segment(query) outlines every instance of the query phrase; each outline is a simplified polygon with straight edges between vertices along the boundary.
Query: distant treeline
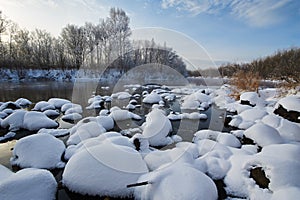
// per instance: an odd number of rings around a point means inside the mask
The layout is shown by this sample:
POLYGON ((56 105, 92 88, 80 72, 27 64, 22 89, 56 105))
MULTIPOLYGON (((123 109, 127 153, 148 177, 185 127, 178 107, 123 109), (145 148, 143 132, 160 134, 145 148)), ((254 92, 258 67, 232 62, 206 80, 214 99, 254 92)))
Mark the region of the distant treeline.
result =
POLYGON ((130 40, 131 30, 129 25, 130 19, 122 9, 116 8, 111 8, 109 15, 106 19, 100 19, 98 24, 94 24, 87 22, 82 26, 71 24, 65 26, 58 37, 53 37, 50 33, 45 30, 37 29, 31 32, 25 29, 21 28, 15 23, 6 18, 0 11, 0 68, 5 69, 23 70, 26 69, 60 69, 64 70, 69 69, 77 69, 83 66, 84 68, 100 70, 108 66, 122 71, 126 71, 138 65, 150 63, 157 63, 170 66, 185 75, 187 74, 185 62, 171 49, 165 45, 156 44, 154 40, 148 41, 134 41, 130 40))
POLYGON ((218 68, 221 75, 223 76, 231 77, 237 72, 241 70, 245 72, 250 72, 254 74, 258 74, 262 79, 266 79, 283 80, 289 83, 300 83, 300 48, 291 48, 291 49, 279 51, 272 55, 264 58, 254 60, 250 63, 238 64, 227 64, 222 66, 218 68))

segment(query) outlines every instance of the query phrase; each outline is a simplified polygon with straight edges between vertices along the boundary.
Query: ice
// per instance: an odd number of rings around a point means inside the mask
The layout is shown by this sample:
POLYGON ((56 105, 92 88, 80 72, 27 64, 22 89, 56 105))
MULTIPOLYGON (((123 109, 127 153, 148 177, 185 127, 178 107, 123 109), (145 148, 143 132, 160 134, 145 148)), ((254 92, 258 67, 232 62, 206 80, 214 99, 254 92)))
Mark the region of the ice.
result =
POLYGON ((61 157, 64 151, 65 151, 65 147, 64 143, 60 140, 49 134, 37 134, 33 135, 27 136, 18 140, 13 150, 13 154, 10 160, 11 164, 19 166, 23 168, 31 168, 29 167, 38 168, 52 169, 55 168, 63 168, 65 164, 61 161, 61 157))
POLYGON ((136 187, 134 193, 136 199, 175 199, 187 199, 185 200, 194 199, 199 199, 214 200, 218 198, 217 189, 213 181, 207 176, 203 173, 190 166, 182 164, 178 164, 167 167, 151 172, 140 177, 138 181, 139 183, 144 182, 148 182, 148 184, 142 186, 136 187))
POLYGON ((54 121, 49 118, 43 113, 42 113, 35 111, 28 111, 30 112, 26 112, 24 116, 23 126, 22 127, 28 130, 33 131, 40 130, 38 129, 45 128, 53 128, 58 126, 57 122, 54 121))
POLYGON ((48 104, 49 103, 55 106, 55 108, 56 108, 60 109, 64 104, 69 103, 70 103, 70 101, 66 99, 58 98, 51 98, 48 100, 48 104))
POLYGON ((162 110, 158 109, 154 109, 147 115, 146 120, 143 126, 143 132, 142 134, 149 140, 149 144, 152 146, 163 146, 172 143, 172 139, 168 137, 169 132, 172 130, 172 126, 170 120, 163 114, 162 110))
POLYGON ((162 97, 159 95, 154 91, 151 92, 151 93, 146 96, 143 100, 143 103, 147 103, 151 104, 158 103, 161 101, 162 101, 162 97))
POLYGON ((105 141, 103 144, 90 147, 84 148, 73 156, 71 158, 66 165, 63 175, 62 183, 70 190, 79 193, 84 194, 106 196, 118 198, 121 197, 131 197, 133 194, 133 189, 125 187, 129 184, 135 183, 141 175, 147 173, 148 171, 147 167, 140 154, 135 150, 129 147, 119 145, 115 145, 105 141))
POLYGON ((281 105, 288 111, 293 111, 300 112, 300 96, 293 95, 289 96, 283 98, 279 100, 275 107, 276 108, 278 108, 280 104, 281 105))
POLYGON ((25 169, 21 170, 16 173, 13 173, 8 177, 4 179, 0 179, 0 199, 7 200, 18 200, 22 199, 33 200, 51 200, 55 199, 57 184, 55 179, 50 172, 46 170, 40 169, 28 168, 30 169, 25 169))
POLYGON ((40 111, 44 112, 42 111, 49 110, 55 110, 55 106, 49 103, 50 102, 43 101, 39 101, 41 102, 36 103, 33 109, 32 110, 40 111))

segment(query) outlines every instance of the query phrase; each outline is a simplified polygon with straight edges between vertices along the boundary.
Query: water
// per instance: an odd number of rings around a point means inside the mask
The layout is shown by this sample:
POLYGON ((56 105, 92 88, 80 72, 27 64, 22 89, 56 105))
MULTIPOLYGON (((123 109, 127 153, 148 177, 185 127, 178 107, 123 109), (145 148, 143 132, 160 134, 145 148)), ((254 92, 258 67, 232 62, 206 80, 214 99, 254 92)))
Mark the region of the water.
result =
MULTIPOLYGON (((84 109, 87 105, 88 99, 94 94, 97 88, 100 89, 101 95, 109 95, 113 92, 120 91, 120 87, 116 88, 113 84, 108 87, 102 87, 96 82, 64 82, 42 81, 32 81, 30 82, 0 82, 1 85, 0 90, 0 102, 14 101, 21 97, 26 98, 35 103, 44 100, 46 101, 50 98, 55 97, 68 99, 75 103, 80 103, 84 109)), ((208 120, 190 120, 186 119, 179 121, 172 121, 173 131, 171 134, 176 134, 181 136, 184 141, 192 141, 193 135, 197 130, 206 129, 208 128, 213 130, 224 131, 228 131, 223 125, 226 112, 217 108, 216 106, 212 106, 207 110, 202 112, 208 116, 208 120)), ((9 162, 12 150, 18 138, 14 138, 16 139, 0 144, 0 164, 12 169, 12 167, 9 162)), ((137 114, 142 115, 143 119, 139 121, 135 121, 131 120, 120 123, 117 124, 120 129, 139 126, 143 123, 145 119, 144 115, 148 113, 152 105, 143 104, 141 108, 136 109, 134 112, 137 114)), ((63 188, 59 188, 57 194, 57 200, 68 199, 95 199, 85 196, 83 196, 69 192, 63 188)), ((180 111, 179 98, 176 101, 166 104, 165 109, 167 115, 171 110, 176 111, 180 111)), ((128 99, 126 100, 119 100, 113 101, 111 106, 116 105, 120 107, 126 106, 129 101, 128 99)), ((58 181, 61 179, 62 170, 52 171, 58 181)), ((96 111, 92 110, 84 113, 85 116, 96 115, 96 111)), ((21 137, 23 137, 27 134, 33 134, 28 132, 23 132, 21 137)), ((67 141, 67 136, 60 138, 64 141, 67 141)), ((175 145, 171 145, 163 148, 171 148, 175 145)), ((129 93, 133 91, 129 89, 129 93)), ((141 99, 137 100, 141 103, 141 99)), ((0 132, 0 135, 5 134, 0 132)))

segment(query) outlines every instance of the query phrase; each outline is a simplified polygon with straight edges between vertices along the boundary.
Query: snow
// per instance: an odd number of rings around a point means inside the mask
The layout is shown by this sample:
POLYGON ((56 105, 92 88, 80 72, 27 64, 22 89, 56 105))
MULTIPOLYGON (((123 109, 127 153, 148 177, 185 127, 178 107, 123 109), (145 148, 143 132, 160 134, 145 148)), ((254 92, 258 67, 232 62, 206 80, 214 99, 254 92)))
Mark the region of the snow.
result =
POLYGON ((13 172, 9 170, 9 169, 2 165, 0 165, 0 184, 1 186, 1 181, 2 181, 11 176, 12 174, 13 176, 13 172))
POLYGON ((115 109, 117 110, 111 110, 111 113, 108 115, 116 121, 120 121, 130 119, 140 120, 141 118, 140 116, 131 112, 130 112, 127 110, 115 109))
POLYGON ((203 173, 190 166, 181 164, 179 165, 171 166, 163 169, 154 171, 144 175, 139 178, 138 182, 148 181, 149 184, 135 188, 134 194, 136 199, 154 199, 152 200, 161 199, 187 199, 185 200, 194 199, 198 199, 215 200, 218 196, 216 187, 213 181, 207 176, 203 173))
POLYGON ((52 135, 56 137, 59 137, 64 136, 69 134, 69 129, 49 129, 43 128, 41 129, 36 133, 41 134, 48 134, 52 135))
POLYGON ((257 120, 261 119, 266 115, 268 114, 264 109, 260 108, 254 108, 252 109, 248 109, 241 113, 239 116, 241 116, 243 120, 247 121, 251 121, 253 122, 257 120))
POLYGON ((20 98, 18 99, 14 102, 20 106, 28 106, 32 104, 33 103, 29 100, 25 98, 20 98))
POLYGON ((172 141, 168 136, 169 132, 172 130, 172 126, 170 121, 163 113, 160 109, 153 109, 147 116, 144 124, 143 125, 143 132, 142 134, 149 140, 149 144, 152 146, 163 146, 168 144, 172 142, 172 141))
POLYGON ((52 104, 56 108, 60 109, 64 104, 71 103, 69 100, 60 98, 50 98, 48 101, 48 103, 52 104))
POLYGON ((121 100, 130 98, 132 95, 127 92, 123 91, 124 92, 120 92, 114 93, 110 96, 113 98, 115 98, 121 100))
POLYGON ((241 94, 240 98, 240 102, 243 101, 249 101, 250 104, 254 106, 262 106, 264 105, 264 101, 258 96, 258 93, 254 92, 245 92, 241 94))
POLYGON ((81 109, 81 112, 77 112, 80 113, 82 112, 82 106, 78 104, 71 103, 67 103, 65 104, 61 107, 61 111, 64 112, 65 112, 69 109, 74 108, 76 110, 80 111, 81 109))
POLYGON ((199 106, 203 107, 204 109, 208 107, 211 103, 212 105, 212 101, 211 97, 198 91, 190 95, 188 95, 183 98, 182 109, 195 109, 199 108, 199 106), (203 103, 205 104, 202 104, 203 103))
POLYGON ((51 117, 56 117, 60 115, 60 113, 58 111, 54 110, 46 110, 43 112, 46 116, 51 117))
POLYGON ((12 157, 10 160, 11 164, 19 166, 23 168, 31 168, 29 167, 38 168, 52 169, 55 168, 64 168, 65 163, 61 161, 61 157, 64 151, 65 151, 65 147, 64 143, 60 140, 49 134, 36 134, 34 135, 27 136, 17 141, 12 153, 13 153, 12 157))
POLYGON ((0 179, 0 199, 11 200, 29 199, 32 200, 51 200, 55 199, 57 184, 55 179, 51 173, 48 170, 29 168, 31 169, 25 169, 21 170, 16 173, 13 173, 8 177, 4 179, 0 179))
POLYGON ((74 133, 71 130, 70 135, 70 136, 67 141, 68 146, 69 145, 73 144, 77 144, 84 140, 88 139, 89 138, 96 137, 106 132, 106 129, 100 124, 94 121, 90 121, 92 122, 84 123, 82 125, 78 126, 74 133))
POLYGON ((16 134, 15 132, 10 132, 6 133, 4 136, 0 136, 0 142, 14 137, 16 134))
POLYGON ((287 186, 287 187, 277 190, 274 192, 272 197, 271 200, 275 200, 290 199, 298 199, 300 195, 300 188, 298 187, 293 187, 287 186))
POLYGON ((281 105, 288 111, 293 111, 300 112, 300 96, 293 95, 289 96, 283 98, 279 100, 275 107, 276 108, 278 108, 280 104, 281 105))
POLYGON ((282 118, 280 126, 277 129, 282 137, 287 140, 300 142, 300 125, 296 123, 294 123, 288 120, 282 118))
POLYGON ((258 123, 249 128, 250 129, 245 130, 244 135, 249 138, 253 140, 260 146, 263 147, 272 144, 278 144, 283 143, 283 140, 278 131, 274 128, 265 124, 261 123, 258 123))
POLYGON ((76 113, 72 113, 63 115, 61 119, 65 121, 76 121, 82 119, 82 115, 78 113, 74 112, 76 113))
POLYGON ((151 93, 146 96, 143 100, 143 103, 147 103, 151 104, 158 103, 161 101, 162 101, 162 97, 159 95, 154 91, 151 92, 151 93))
POLYGON ((36 103, 33 109, 32 110, 40 111, 44 112, 42 111, 49 110, 55 110, 55 106, 49 103, 50 102, 43 101, 39 101, 41 102, 36 103))
POLYGON ((195 142, 199 140, 208 139, 212 140, 224 145, 231 147, 239 148, 241 145, 240 141, 233 135, 228 133, 223 133, 218 131, 206 130, 200 130, 194 134, 193 142, 195 142))
POLYGON ((0 107, 0 111, 4 111, 6 109, 20 109, 21 108, 17 103, 10 101, 8 102, 3 103, 0 107))
POLYGON ((23 127, 23 123, 24 117, 26 113, 26 111, 24 110, 18 110, 16 111, 7 117, 1 122, 1 126, 5 128, 9 126, 9 130, 11 131, 15 131, 18 130, 23 127))
POLYGON ((53 128, 58 126, 57 122, 54 121, 49 118, 43 113, 42 113, 35 111, 28 111, 30 112, 26 112, 24 116, 23 126, 22 127, 28 130, 33 131, 40 130, 38 129, 45 128, 53 128))
POLYGON ((65 111, 65 115, 72 114, 72 113, 76 113, 81 114, 83 111, 81 106, 79 105, 75 106, 74 106, 70 108, 65 111))
POLYGON ((140 155, 137 151, 129 147, 118 145, 114 145, 108 142, 104 142, 103 144, 84 148, 73 156, 71 158, 66 165, 63 174, 62 183, 70 190, 82 194, 97 195, 115 197, 131 197, 134 189, 125 187, 129 184, 135 183, 141 175, 148 172, 147 166, 140 155))

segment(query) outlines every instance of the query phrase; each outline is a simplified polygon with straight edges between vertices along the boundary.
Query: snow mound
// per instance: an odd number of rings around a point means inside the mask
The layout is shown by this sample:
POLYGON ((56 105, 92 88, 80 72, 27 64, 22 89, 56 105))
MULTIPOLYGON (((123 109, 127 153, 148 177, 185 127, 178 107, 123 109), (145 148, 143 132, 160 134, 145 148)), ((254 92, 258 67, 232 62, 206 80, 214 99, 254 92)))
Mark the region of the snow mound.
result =
POLYGON ((31 101, 25 98, 20 98, 18 99, 14 102, 20 106, 22 106, 22 107, 31 105, 33 103, 31 101))
POLYGON ((272 127, 261 123, 258 123, 249 128, 250 129, 245 130, 244 135, 249 138, 251 139, 260 146, 263 147, 272 144, 278 144, 283 143, 283 140, 279 133, 276 129, 272 127))
POLYGON ((129 119, 141 120, 141 117, 138 115, 131 112, 127 110, 115 109, 116 110, 112 110, 110 114, 108 115, 116 121, 128 120, 129 119))
MULTIPOLYGON (((74 108, 82 111, 82 106, 78 104, 71 103, 67 103, 65 104, 61 107, 61 111, 64 112, 65 112, 69 109, 74 108)), ((82 112, 77 112, 80 113, 82 112)))
POLYGON ((40 129, 43 128, 54 128, 58 126, 57 122, 54 121, 49 118, 43 113, 42 113, 35 111, 28 111, 30 112, 26 112, 24 116, 23 126, 22 127, 26 129, 31 131, 35 131, 40 129))
POLYGON ((212 101, 211 97, 198 91, 190 95, 186 96, 183 98, 182 109, 198 109, 200 106, 205 109, 206 108, 212 103, 212 101))
POLYGON ((60 115, 60 113, 55 110, 46 110, 43 112, 46 116, 51 117, 56 117, 60 115))
POLYGON ((23 127, 23 123, 24 117, 26 113, 26 111, 24 110, 18 110, 16 111, 7 117, 3 120, 2 119, 1 126, 4 128, 9 127, 10 132, 11 131, 15 131, 18 130, 23 127))
POLYGON ((190 166, 181 164, 181 165, 170 166, 170 167, 160 170, 154 171, 144 175, 139 178, 138 182, 148 182, 148 184, 140 187, 135 187, 135 198, 140 199, 180 199, 184 200, 195 199, 199 199, 214 200, 218 198, 217 189, 213 181, 207 176, 203 173, 190 166))
POLYGON ((106 129, 100 124, 94 121, 91 121, 87 123, 83 123, 79 126, 75 128, 77 129, 73 132, 71 129, 69 138, 67 141, 67 145, 76 144, 80 143, 80 142, 89 138, 96 137, 106 132, 106 129))
POLYGON ((56 137, 59 137, 64 136, 69 134, 69 129, 47 129, 43 128, 41 129, 36 133, 41 134, 48 134, 52 135, 56 137))
POLYGON ((41 102, 36 103, 33 109, 32 110, 38 111, 42 111, 42 112, 46 110, 55 110, 55 106, 52 104, 48 102, 44 101, 39 101, 41 102))
POLYGON ((50 98, 48 101, 48 103, 52 104, 56 108, 60 109, 64 104, 71 103, 69 100, 60 98, 50 98))
POLYGON ((1 185, 1 181, 2 181, 7 178, 14 174, 14 173, 4 166, 0 164, 0 183, 1 185))
POLYGON ((143 132, 142 134, 149 140, 149 144, 152 146, 163 146, 168 144, 173 142, 172 141, 168 136, 169 132, 173 131, 172 130, 172 126, 170 120, 163 114, 161 110, 157 109, 154 109, 147 115, 146 120, 142 127, 143 128, 143 132))
POLYGON ((55 179, 51 173, 48 170, 29 168, 31 169, 25 169, 21 170, 16 173, 12 173, 10 176, 3 180, 2 178, 0 181, 0 199, 11 200, 29 199, 32 200, 51 200, 55 199, 57 184, 55 179))
POLYGON ((68 162, 65 168, 62 181, 65 186, 72 191, 83 194, 107 196, 112 197, 131 197, 134 189, 125 187, 129 184, 135 183, 141 175, 148 172, 147 166, 138 152, 132 148, 113 144, 106 142, 102 144, 84 148, 73 156, 71 158, 68 162))
POLYGON ((65 121, 77 121, 81 119, 82 119, 82 115, 78 113, 75 112, 73 113, 63 115, 61 119, 65 121))
POLYGON ((256 92, 245 92, 241 94, 240 99, 240 103, 247 102, 251 103, 250 104, 250 105, 255 106, 264 106, 264 102, 263 99, 260 98, 256 92))
POLYGON ((288 111, 293 111, 300 112, 300 96, 293 95, 289 96, 288 96, 279 100, 275 107, 276 108, 278 108, 280 104, 281 105, 288 111))
POLYGON ((193 142, 195 142, 198 140, 209 139, 225 145, 228 146, 237 148, 241 147, 241 143, 240 142, 234 135, 227 133, 223 133, 218 131, 206 130, 200 130, 194 134, 193 142))
POLYGON ((132 95, 127 92, 124 91, 124 92, 113 93, 111 96, 111 98, 116 98, 120 100, 127 99, 131 97, 132 95))
POLYGON ((0 142, 7 140, 14 137, 16 134, 15 132, 10 132, 6 133, 4 136, 0 136, 0 142))
POLYGON ((64 167, 65 163, 61 161, 61 157, 64 151, 65 151, 65 147, 64 143, 60 140, 51 135, 47 134, 35 134, 22 138, 18 140, 14 148, 13 152, 13 156, 10 160, 11 164, 19 166, 23 168, 28 168, 32 167, 37 168, 43 168, 47 169, 60 168, 64 167))
POLYGON ((300 188, 298 187, 291 187, 287 186, 286 188, 283 188, 279 190, 276 190, 273 195, 271 199, 272 200, 276 200, 289 199, 293 200, 291 199, 298 199, 300 195, 300 188))
POLYGON ((161 101, 162 101, 162 97, 159 95, 154 91, 151 92, 151 93, 146 96, 143 100, 143 103, 147 103, 151 104, 158 103, 161 101))

